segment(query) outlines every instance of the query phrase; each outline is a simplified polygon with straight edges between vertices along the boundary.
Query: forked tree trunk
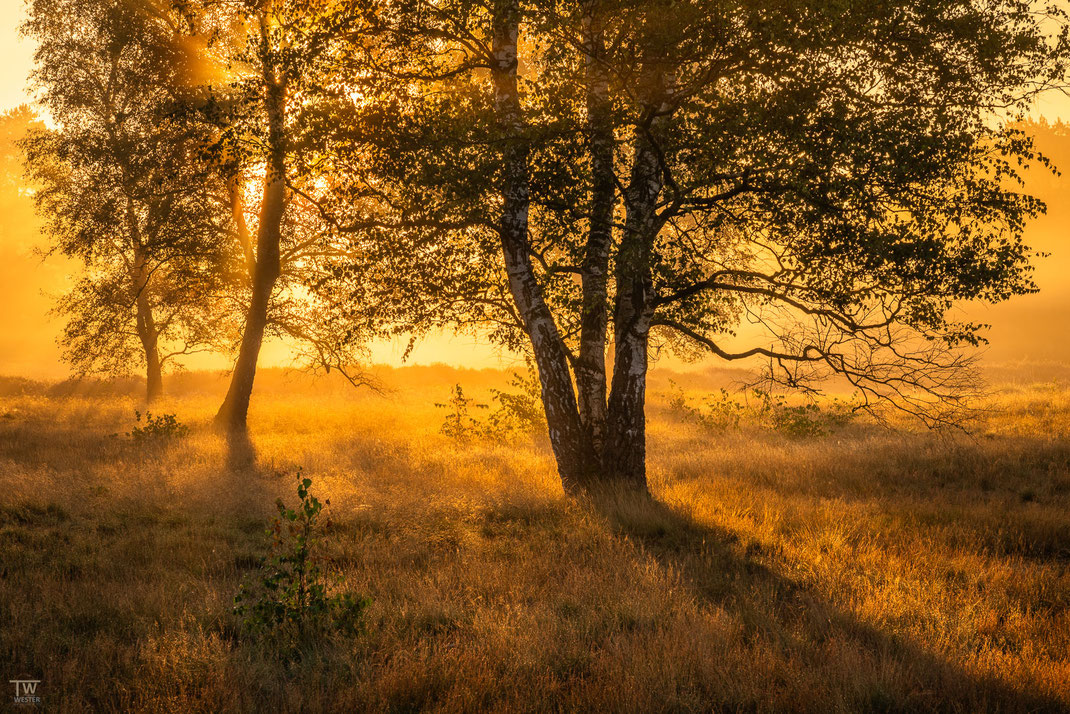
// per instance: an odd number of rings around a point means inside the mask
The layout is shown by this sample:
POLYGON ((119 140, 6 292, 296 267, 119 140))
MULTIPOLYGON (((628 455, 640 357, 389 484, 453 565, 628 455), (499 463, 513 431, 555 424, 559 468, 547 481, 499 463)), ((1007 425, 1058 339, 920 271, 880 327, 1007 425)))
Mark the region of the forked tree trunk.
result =
POLYGON ((506 139, 501 193, 503 201, 499 233, 511 292, 531 342, 540 379, 542 397, 552 446, 562 481, 567 490, 582 489, 597 477, 599 469, 595 453, 580 419, 570 373, 567 350, 534 273, 530 255, 528 228, 530 190, 528 169, 529 147, 525 136, 517 83, 517 44, 520 14, 517 0, 496 0, 493 22, 493 68, 495 112, 506 139))
POLYGON ((593 180, 591 223, 581 273, 583 297, 580 350, 575 362, 576 387, 571 383, 570 356, 533 270, 530 253, 528 215, 530 206, 529 149, 517 87, 517 40, 520 14, 517 0, 496 0, 493 22, 493 57, 494 107, 505 138, 500 236, 511 293, 532 345, 538 369, 551 442, 564 486, 570 492, 620 484, 646 493, 645 451, 645 401, 648 340, 654 309, 651 263, 652 240, 657 231, 657 202, 664 183, 655 136, 662 112, 650 112, 650 126, 637 128, 631 180, 626 193, 626 222, 616 270, 617 293, 614 316, 615 358, 611 392, 606 399, 607 277, 615 198, 614 143, 607 78, 597 57, 605 50, 595 0, 586 0, 584 26, 588 64, 586 69, 589 145, 593 180))
POLYGON ((247 428, 247 417, 258 360, 267 324, 272 292, 281 271, 280 259, 281 225, 285 208, 286 178, 284 135, 284 122, 286 106, 286 84, 267 72, 265 79, 265 105, 269 126, 268 140, 271 153, 262 196, 257 237, 257 250, 253 267, 251 298, 241 343, 227 395, 216 416, 216 424, 232 433, 244 433, 247 428))

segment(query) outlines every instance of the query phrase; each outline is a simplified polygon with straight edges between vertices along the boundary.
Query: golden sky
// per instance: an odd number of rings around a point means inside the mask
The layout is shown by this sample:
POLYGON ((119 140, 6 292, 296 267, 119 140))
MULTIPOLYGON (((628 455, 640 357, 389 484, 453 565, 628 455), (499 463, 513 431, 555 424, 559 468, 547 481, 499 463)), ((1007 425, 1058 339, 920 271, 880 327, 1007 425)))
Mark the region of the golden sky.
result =
MULTIPOLYGON (((1051 257, 1038 261, 1037 278, 1042 290, 1039 295, 1019 297, 999 306, 970 308, 969 318, 994 324, 987 359, 993 363, 1026 362, 1055 362, 1070 365, 1070 336, 1066 336, 1070 318, 1070 182, 1066 174, 1059 179, 1045 178, 1033 189, 1049 203, 1049 214, 1029 227, 1026 240, 1035 248, 1052 253, 1051 257)), ((53 301, 48 293, 60 292, 73 266, 57 259, 43 260, 32 252, 38 239, 28 200, 16 210, 0 214, 0 278, 5 296, 0 304, 0 375, 16 375, 37 378, 60 378, 67 374, 54 342, 61 325, 47 314, 53 301)), ((22 0, 0 0, 0 113, 30 100, 25 87, 32 63, 32 45, 17 35, 22 16, 22 0)), ((409 361, 422 365, 438 362, 477 368, 516 365, 519 359, 502 354, 470 337, 437 336, 420 344, 409 361)), ((1038 102, 1034 116, 1070 122, 1070 97, 1055 93, 1038 102)), ((372 357, 375 362, 399 364, 405 344, 374 345, 372 357)), ((289 363, 285 345, 266 345, 263 364, 282 365, 289 363)), ((1070 141, 1054 157, 1070 175, 1070 141)), ((224 368, 229 365, 219 357, 189 365, 195 368, 224 368)))
POLYGON ((25 81, 31 67, 33 46, 19 37, 17 29, 22 19, 22 0, 0 0, 0 65, 3 69, 0 73, 0 109, 8 109, 27 100, 24 90, 25 81))

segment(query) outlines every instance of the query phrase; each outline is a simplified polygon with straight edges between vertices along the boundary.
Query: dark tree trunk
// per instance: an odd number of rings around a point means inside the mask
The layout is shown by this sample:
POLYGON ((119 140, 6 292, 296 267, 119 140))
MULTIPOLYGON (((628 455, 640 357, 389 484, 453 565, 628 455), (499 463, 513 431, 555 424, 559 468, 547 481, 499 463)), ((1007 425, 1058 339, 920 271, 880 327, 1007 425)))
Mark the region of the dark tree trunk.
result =
POLYGON ((159 351, 159 332, 152 310, 150 295, 151 272, 145 251, 142 246, 140 230, 132 202, 128 197, 126 219, 134 246, 133 264, 131 273, 134 303, 136 311, 136 331, 144 353, 146 366, 146 403, 152 403, 163 394, 162 371, 162 362, 159 351))
POLYGON ((247 417, 259 355, 267 325, 272 292, 281 271, 280 258, 281 225, 285 208, 286 185, 284 131, 286 92, 285 84, 267 71, 265 78, 265 107, 269 125, 268 141, 271 153, 261 201, 257 239, 257 247, 252 278, 252 293, 241 344, 227 395, 216 416, 216 423, 231 433, 244 433, 247 428, 247 417))
POLYGON ((581 272, 582 304, 580 346, 575 368, 580 417, 596 453, 601 454, 604 447, 607 413, 606 380, 607 300, 607 276, 612 235, 615 192, 614 155, 614 140, 607 74, 602 62, 605 52, 602 20, 597 0, 585 0, 583 7, 586 97, 588 116, 588 146, 592 176, 590 226, 581 272))
MULTIPOLYGON (((274 268, 272 268, 270 254, 266 254, 264 248, 270 249, 269 241, 258 240, 258 257, 253 277, 253 288, 241 344, 227 395, 216 416, 216 423, 231 432, 244 432, 247 427, 247 417, 259 354, 266 328, 272 290, 279 273, 278 264, 278 243, 276 238, 274 254, 274 268)), ((265 205, 268 196, 284 191, 281 180, 273 180, 274 185, 265 187, 265 205)), ((266 231, 260 230, 261 238, 266 231)))
POLYGON ((137 311, 137 327, 138 335, 144 351, 146 366, 146 402, 151 403, 158 399, 163 394, 162 367, 158 344, 158 334, 148 298, 142 288, 136 301, 137 311))
POLYGON ((146 403, 151 404, 163 395, 162 366, 155 336, 149 338, 142 335, 141 340, 145 351, 146 367, 146 403))
POLYGON ((617 293, 614 318, 615 352, 614 369, 609 403, 608 436, 603 460, 608 477, 646 491, 645 401, 649 335, 654 309, 651 261, 652 244, 657 231, 657 202, 663 186, 663 172, 656 143, 658 125, 664 121, 666 110, 659 102, 653 104, 659 111, 650 113, 648 124, 636 129, 634 157, 630 181, 626 194, 626 214, 624 234, 617 260, 617 293))
POLYGON ((541 392, 552 446, 562 481, 567 490, 583 489, 598 475, 598 464, 590 440, 581 422, 569 369, 568 353, 534 273, 529 249, 528 224, 530 193, 528 168, 529 146, 525 136, 517 84, 517 44, 520 14, 517 0, 497 0, 493 19, 493 68, 495 111, 505 135, 503 182, 501 190, 503 201, 500 234, 504 260, 512 295, 532 344, 541 384, 541 392))

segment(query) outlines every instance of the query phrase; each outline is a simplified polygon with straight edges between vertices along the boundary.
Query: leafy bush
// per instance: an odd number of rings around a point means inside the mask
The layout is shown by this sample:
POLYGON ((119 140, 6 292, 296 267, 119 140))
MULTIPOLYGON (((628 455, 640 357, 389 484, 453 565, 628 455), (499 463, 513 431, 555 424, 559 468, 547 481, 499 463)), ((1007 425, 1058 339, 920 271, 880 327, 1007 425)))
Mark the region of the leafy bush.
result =
POLYGON ((708 429, 719 433, 738 428, 743 420, 747 410, 745 405, 733 399, 727 390, 721 389, 718 394, 707 397, 703 404, 692 405, 683 391, 672 381, 674 391, 670 394, 669 403, 670 410, 682 416, 687 420, 700 424, 708 429))
POLYGON ((135 410, 135 418, 137 423, 128 434, 135 443, 144 444, 167 442, 185 437, 189 434, 189 427, 179 422, 174 414, 164 414, 153 416, 151 412, 146 411, 143 416, 140 411, 135 410))
POLYGON ((362 615, 371 601, 367 597, 345 593, 328 596, 317 552, 320 541, 320 519, 329 501, 321 502, 310 494, 311 478, 301 478, 299 473, 297 495, 301 502, 297 509, 289 509, 280 498, 276 503, 278 513, 267 532, 272 540, 270 557, 261 559, 258 580, 242 584, 234 600, 234 613, 240 618, 243 631, 251 636, 269 639, 282 658, 294 658, 309 644, 330 634, 355 635, 360 631, 362 615))
POLYGON ((828 431, 821 408, 813 402, 796 405, 788 404, 784 395, 773 395, 760 390, 754 390, 754 396, 758 403, 756 411, 759 420, 765 427, 794 438, 802 438, 824 436, 828 431))
POLYGON ((498 404, 498 408, 491 413, 484 431, 488 437, 499 438, 517 435, 533 435, 546 432, 546 420, 541 394, 541 384, 530 362, 526 375, 514 374, 509 382, 515 391, 492 390, 493 398, 498 404))

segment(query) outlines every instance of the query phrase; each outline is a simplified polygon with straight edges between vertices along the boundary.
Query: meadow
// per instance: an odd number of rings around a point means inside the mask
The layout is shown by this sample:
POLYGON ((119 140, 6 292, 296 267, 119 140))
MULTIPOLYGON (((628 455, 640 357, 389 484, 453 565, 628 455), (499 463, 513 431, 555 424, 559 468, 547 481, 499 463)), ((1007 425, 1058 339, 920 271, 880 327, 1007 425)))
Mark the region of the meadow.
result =
POLYGON ((810 433, 747 422, 713 426, 688 410, 733 376, 655 373, 649 409, 649 472, 654 501, 621 494, 574 500, 563 495, 544 436, 441 433, 453 384, 486 404, 509 380, 504 372, 412 367, 382 372, 383 394, 275 371, 260 373, 250 418, 255 460, 228 444, 209 427, 226 379, 206 374, 178 375, 154 413, 173 413, 191 432, 158 445, 131 439, 138 386, 120 383, 60 388, 9 379, 0 386, 0 651, 6 678, 40 679, 37 691, 47 711, 807 711, 1070 711, 1070 386, 1058 381, 998 384, 971 436, 886 428, 858 418, 810 433), (324 636, 297 659, 282 659, 236 627, 232 598, 265 552, 276 499, 294 503, 298 466, 319 498, 330 499, 321 555, 332 588, 370 597, 359 634, 324 636))

